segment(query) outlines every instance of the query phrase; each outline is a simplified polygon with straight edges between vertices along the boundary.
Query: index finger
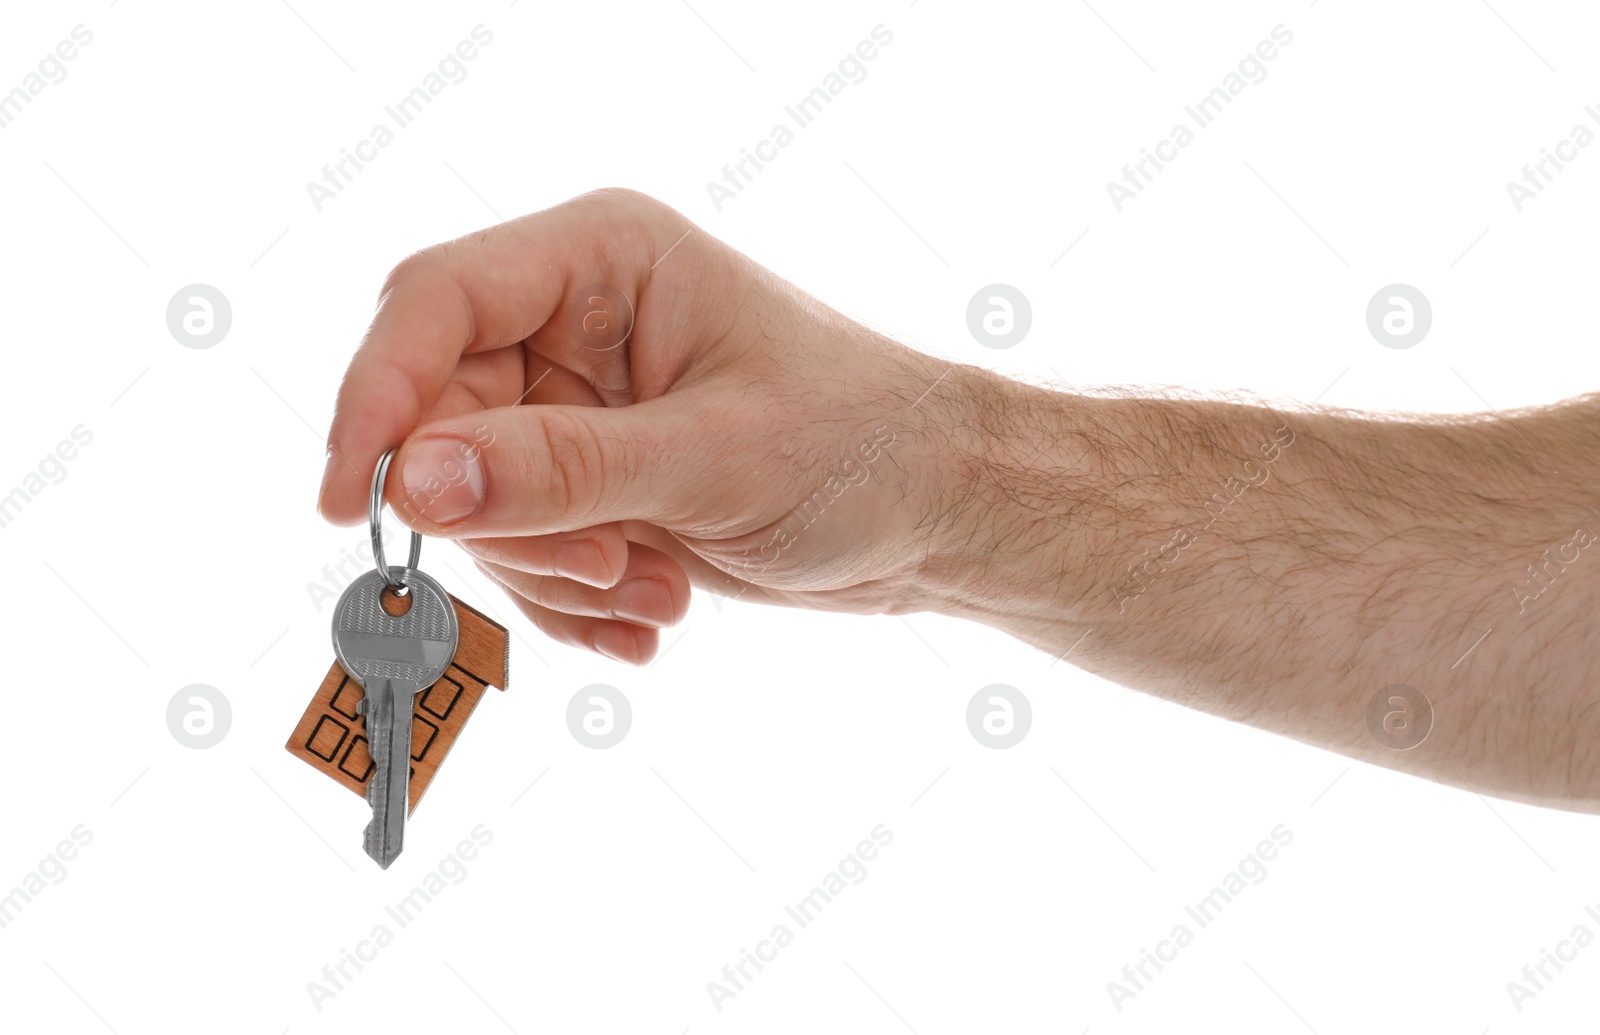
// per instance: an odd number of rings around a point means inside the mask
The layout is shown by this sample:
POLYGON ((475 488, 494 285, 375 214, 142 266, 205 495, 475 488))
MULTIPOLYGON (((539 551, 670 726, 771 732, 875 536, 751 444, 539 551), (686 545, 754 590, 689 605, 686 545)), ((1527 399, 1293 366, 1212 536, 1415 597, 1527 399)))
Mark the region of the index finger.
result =
POLYGON ((582 196, 555 207, 424 250, 401 262, 386 280, 375 317, 342 382, 328 439, 328 459, 317 506, 324 517, 337 524, 355 524, 365 516, 372 473, 382 452, 399 445, 436 405, 463 355, 515 345, 539 330, 559 309, 571 284, 587 278, 634 286, 641 273, 648 273, 653 235, 647 225, 664 205, 629 191, 606 191, 582 196))

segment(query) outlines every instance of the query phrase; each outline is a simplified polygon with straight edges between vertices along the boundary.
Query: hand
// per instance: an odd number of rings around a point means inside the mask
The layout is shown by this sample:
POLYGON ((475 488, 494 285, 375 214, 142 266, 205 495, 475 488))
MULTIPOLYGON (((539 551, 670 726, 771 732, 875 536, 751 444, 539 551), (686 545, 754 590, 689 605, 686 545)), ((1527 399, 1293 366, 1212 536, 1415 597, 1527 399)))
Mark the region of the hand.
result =
POLYGON ((382 451, 401 443, 386 492, 401 521, 424 534, 454 538, 550 637, 637 664, 657 651, 659 630, 685 616, 692 584, 735 598, 862 613, 920 609, 924 569, 936 561, 945 505, 959 480, 957 382, 984 374, 918 354, 849 320, 703 232, 674 210, 638 193, 607 189, 416 254, 396 266, 383 287, 376 316, 339 392, 319 508, 329 520, 346 525, 364 519, 371 474, 382 451))
POLYGON ((604 191, 416 255, 396 268, 340 394, 320 507, 335 522, 360 521, 378 455, 402 441, 388 499, 409 526, 459 541, 549 636, 637 663, 655 656, 660 628, 684 615, 691 583, 745 599, 854 612, 937 611, 986 623, 1098 674, 1196 708, 1457 786, 1529 802, 1600 812, 1600 719, 1593 709, 1595 582, 1564 573, 1593 539, 1585 487, 1600 481, 1596 396, 1501 417, 1420 418, 1170 397, 1160 392, 1058 393, 930 359, 860 327, 693 227, 675 211, 632 192, 604 191), (1426 688, 1427 739, 1402 750, 1378 737, 1371 710, 1396 683, 1426 688))

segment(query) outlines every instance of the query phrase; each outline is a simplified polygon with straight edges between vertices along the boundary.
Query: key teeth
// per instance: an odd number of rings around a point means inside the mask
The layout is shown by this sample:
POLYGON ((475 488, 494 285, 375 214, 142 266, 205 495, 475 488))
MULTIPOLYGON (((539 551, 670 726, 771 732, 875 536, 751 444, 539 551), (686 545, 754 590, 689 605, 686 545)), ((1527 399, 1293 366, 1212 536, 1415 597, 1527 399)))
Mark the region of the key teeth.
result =
POLYGON ((363 846, 365 853, 384 870, 388 869, 403 851, 403 846, 396 848, 392 854, 385 858, 381 836, 374 830, 375 822, 369 824, 364 831, 363 846))

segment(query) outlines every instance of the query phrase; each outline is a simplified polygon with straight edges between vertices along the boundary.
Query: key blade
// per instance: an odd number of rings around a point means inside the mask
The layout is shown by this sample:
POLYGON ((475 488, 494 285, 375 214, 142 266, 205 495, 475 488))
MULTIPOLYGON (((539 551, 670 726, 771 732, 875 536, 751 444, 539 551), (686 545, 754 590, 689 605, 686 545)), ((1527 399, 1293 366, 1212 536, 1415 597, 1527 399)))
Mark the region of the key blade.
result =
POLYGON ((403 835, 399 844, 384 830, 375 815, 365 829, 363 846, 366 854, 385 870, 396 860, 403 850, 403 835))
POLYGON ((367 799, 372 809, 372 817, 364 832, 364 850, 382 869, 387 869, 403 851, 405 826, 409 805, 410 764, 413 702, 417 691, 410 684, 388 680, 375 680, 372 688, 367 691, 366 721, 374 770, 367 789, 367 799))

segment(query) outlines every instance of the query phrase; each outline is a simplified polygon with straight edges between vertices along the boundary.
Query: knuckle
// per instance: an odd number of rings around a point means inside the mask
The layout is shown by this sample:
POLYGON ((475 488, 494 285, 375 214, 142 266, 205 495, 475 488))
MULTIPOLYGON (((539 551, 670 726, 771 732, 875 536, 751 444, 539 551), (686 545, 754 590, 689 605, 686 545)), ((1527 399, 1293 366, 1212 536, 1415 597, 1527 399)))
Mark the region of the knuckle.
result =
POLYGON ((581 616, 594 614, 595 610, 585 597, 581 586, 567 579, 557 576, 541 577, 539 583, 538 602, 550 610, 567 615, 581 616))
POLYGON ((624 187, 607 187, 593 190, 579 197, 627 208, 652 209, 663 207, 663 203, 651 196, 635 189, 624 187))
POLYGON ((522 602, 519 607, 523 612, 545 636, 563 645, 583 649, 589 646, 587 640, 575 626, 568 616, 519 597, 522 602))
POLYGON ((668 204, 648 194, 630 188, 608 187, 589 192, 574 199, 574 203, 594 210, 593 217, 608 225, 614 233, 630 228, 636 231, 650 231, 640 236, 640 242, 648 239, 651 233, 661 233, 688 221, 668 204))
POLYGON ((604 449, 590 426, 585 422, 565 414, 552 412, 541 415, 541 428, 548 451, 549 465, 547 488, 551 512, 566 515, 587 516, 593 512, 602 496, 604 471, 604 449))
POLYGON ((443 244, 435 244, 411 253, 394 266, 386 277, 380 290, 380 302, 402 284, 423 275, 436 272, 447 256, 447 247, 443 244))

